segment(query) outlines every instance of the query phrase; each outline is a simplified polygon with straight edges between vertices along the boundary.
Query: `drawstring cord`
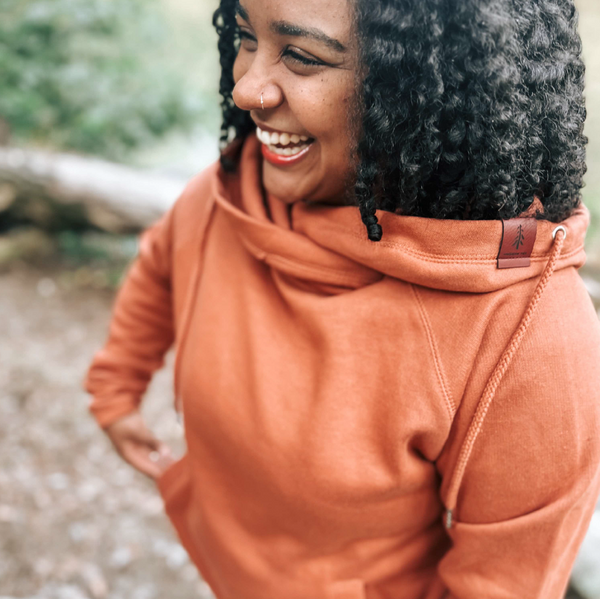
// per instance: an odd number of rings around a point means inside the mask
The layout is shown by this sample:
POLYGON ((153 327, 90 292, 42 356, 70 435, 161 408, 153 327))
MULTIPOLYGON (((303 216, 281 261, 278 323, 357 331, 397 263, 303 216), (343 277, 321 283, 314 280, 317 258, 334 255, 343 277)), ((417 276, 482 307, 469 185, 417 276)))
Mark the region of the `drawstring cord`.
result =
POLYGON ((536 287, 529 304, 520 322, 495 367, 487 383, 477 407, 461 449, 458 460, 451 479, 446 504, 445 525, 447 529, 451 529, 453 522, 453 517, 456 507, 458 493, 469 458, 497 389, 504 375, 512 361, 531 322, 544 291, 554 271, 568 231, 561 225, 552 230, 553 248, 549 259, 536 287), (557 239, 557 232, 563 233, 557 239))

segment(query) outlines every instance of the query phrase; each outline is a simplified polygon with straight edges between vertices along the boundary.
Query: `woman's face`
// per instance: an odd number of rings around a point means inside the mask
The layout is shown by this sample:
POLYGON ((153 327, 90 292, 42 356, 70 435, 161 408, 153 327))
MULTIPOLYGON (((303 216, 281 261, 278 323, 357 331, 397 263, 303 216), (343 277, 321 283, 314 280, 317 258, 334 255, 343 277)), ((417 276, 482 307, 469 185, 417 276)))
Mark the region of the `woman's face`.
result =
POLYGON ((349 0, 240 0, 236 18, 240 29, 241 47, 235 62, 233 100, 238 107, 248 111, 259 128, 263 157, 263 184, 267 191, 288 204, 300 200, 338 203, 342 201, 345 181, 352 172, 352 162, 350 158, 351 136, 348 126, 348 113, 355 88, 356 66, 356 47, 353 37, 349 0), (263 96, 264 111, 261 107, 261 92, 263 96))

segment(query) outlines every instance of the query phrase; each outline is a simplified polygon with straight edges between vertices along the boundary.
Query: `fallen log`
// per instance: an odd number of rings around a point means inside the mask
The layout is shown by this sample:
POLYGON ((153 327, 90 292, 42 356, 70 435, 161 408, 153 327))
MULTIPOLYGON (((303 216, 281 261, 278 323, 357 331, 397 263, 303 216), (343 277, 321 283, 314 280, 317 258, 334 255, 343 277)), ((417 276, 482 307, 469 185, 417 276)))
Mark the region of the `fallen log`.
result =
POLYGON ((127 232, 138 231, 150 225, 169 208, 182 191, 186 183, 185 178, 125 166, 90 157, 5 146, 0 148, 0 212, 15 210, 20 214, 26 214, 41 225, 56 206, 72 207, 99 228, 111 232, 127 232))

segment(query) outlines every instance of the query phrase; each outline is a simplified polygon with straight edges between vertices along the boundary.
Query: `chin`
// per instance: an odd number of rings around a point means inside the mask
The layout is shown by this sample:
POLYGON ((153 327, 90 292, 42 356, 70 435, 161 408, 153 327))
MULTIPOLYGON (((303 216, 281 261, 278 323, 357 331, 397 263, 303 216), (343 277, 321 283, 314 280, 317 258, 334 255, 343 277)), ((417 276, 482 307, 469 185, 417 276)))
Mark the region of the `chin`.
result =
POLYGON ((283 184, 271 182, 269 176, 263 178, 263 184, 266 191, 287 204, 292 204, 304 200, 306 196, 300 193, 297 185, 290 185, 289 183, 283 184))
POLYGON ((292 204, 303 200, 304 198, 298 196, 297 193, 289 193, 284 189, 280 187, 276 188, 273 188, 265 186, 266 191, 271 195, 274 196, 286 204, 292 204))

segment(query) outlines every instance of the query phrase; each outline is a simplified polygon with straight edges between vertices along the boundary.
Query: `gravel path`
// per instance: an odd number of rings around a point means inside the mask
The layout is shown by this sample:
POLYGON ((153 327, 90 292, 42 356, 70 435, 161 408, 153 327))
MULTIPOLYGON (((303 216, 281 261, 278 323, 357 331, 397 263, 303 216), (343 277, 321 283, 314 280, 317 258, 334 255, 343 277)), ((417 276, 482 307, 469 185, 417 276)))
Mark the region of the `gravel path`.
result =
MULTIPOLYGON (((93 354, 104 342, 114 294, 87 286, 73 287, 58 269, 40 270, 30 266, 18 265, 0 274, 0 517, 0 595, 41 599, 185 599, 210 597, 207 587, 199 578, 163 512, 162 502, 153 482, 123 463, 87 411, 88 396, 80 385, 93 354)), ((144 403, 144 412, 155 433, 172 445, 177 456, 182 452, 182 434, 171 407, 170 352, 166 368, 155 375, 144 403)))

